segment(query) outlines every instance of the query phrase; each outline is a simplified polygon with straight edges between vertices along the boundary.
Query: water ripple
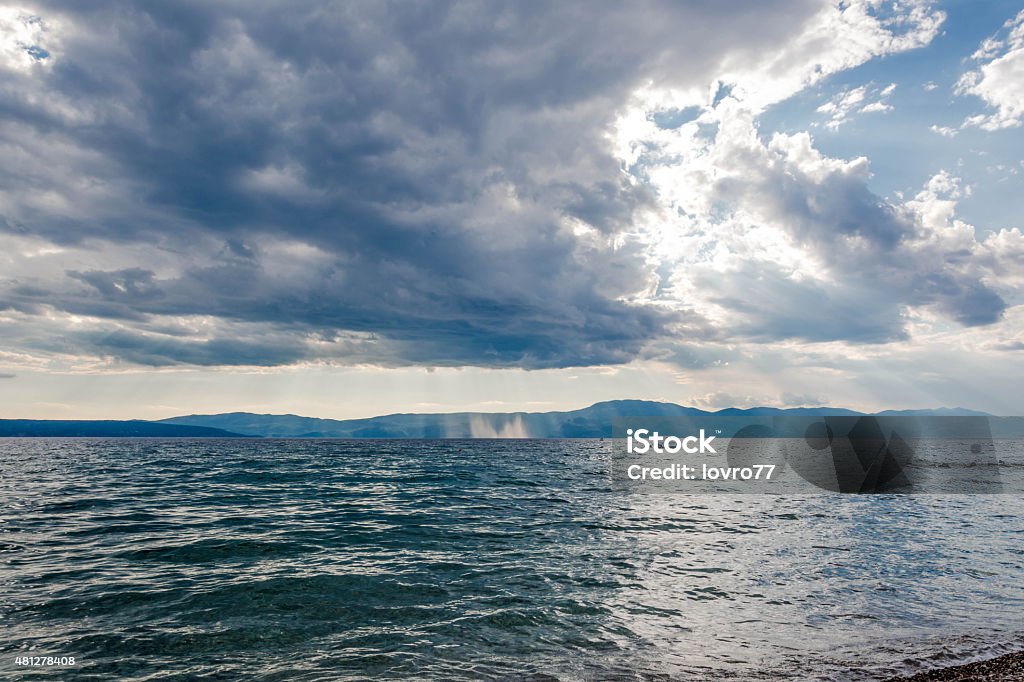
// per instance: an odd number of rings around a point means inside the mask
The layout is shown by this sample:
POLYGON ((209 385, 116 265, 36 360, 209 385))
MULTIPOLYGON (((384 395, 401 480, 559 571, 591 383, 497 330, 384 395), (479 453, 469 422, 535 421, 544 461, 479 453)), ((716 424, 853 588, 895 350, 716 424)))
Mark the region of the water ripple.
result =
POLYGON ((723 497, 638 494, 611 488, 607 474, 611 444, 594 441, 202 441, 14 439, 0 441, 0 609, 1 675, 19 678, 161 680, 169 679, 354 680, 374 677, 424 679, 766 679, 771 677, 865 679, 897 671, 902 660, 926 656, 960 656, 1019 640, 1024 591, 1024 551, 1020 547, 1022 501, 1016 497, 892 496, 723 497), (75 667, 52 671, 17 669, 15 655, 76 656, 75 667))

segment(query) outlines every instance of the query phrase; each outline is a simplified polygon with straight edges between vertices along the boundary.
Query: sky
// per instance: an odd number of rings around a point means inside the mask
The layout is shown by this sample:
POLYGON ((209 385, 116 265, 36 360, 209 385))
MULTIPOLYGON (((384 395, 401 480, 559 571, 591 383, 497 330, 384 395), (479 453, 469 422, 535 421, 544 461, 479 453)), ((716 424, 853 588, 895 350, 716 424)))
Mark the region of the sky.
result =
POLYGON ((398 412, 558 410, 619 398, 662 400, 705 408, 828 405, 865 410, 959 406, 1010 415, 1024 414, 1019 383, 1024 374, 1024 3, 850 0, 562 2, 99 2, 0 3, 0 416, 11 418, 148 418, 239 410, 343 418, 398 412))

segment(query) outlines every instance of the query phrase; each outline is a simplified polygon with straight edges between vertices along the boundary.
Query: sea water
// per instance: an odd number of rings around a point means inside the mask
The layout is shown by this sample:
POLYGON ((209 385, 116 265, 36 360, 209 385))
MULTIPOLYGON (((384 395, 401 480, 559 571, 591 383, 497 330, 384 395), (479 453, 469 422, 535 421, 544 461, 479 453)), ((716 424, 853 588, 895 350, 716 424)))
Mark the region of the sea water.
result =
POLYGON ((1024 627, 1024 506, 1019 495, 721 495, 647 494, 613 485, 609 472, 612 441, 578 440, 371 441, 299 440, 0 439, 0 677, 6 679, 123 680, 602 679, 870 679, 1019 648, 1024 627), (64 665, 23 665, 24 657, 63 659, 64 665))

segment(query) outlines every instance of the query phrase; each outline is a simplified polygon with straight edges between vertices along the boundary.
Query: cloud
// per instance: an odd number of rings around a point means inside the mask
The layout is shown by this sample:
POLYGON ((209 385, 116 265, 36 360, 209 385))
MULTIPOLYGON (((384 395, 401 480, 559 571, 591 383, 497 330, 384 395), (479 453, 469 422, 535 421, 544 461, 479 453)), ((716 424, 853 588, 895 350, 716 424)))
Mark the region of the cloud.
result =
POLYGON ((780 406, 789 407, 814 407, 827 406, 831 404, 828 398, 817 394, 800 394, 789 392, 783 392, 779 398, 779 402, 780 406))
POLYGON ((106 272, 93 270, 85 272, 71 271, 66 272, 69 277, 83 282, 91 286, 100 294, 107 299, 125 298, 131 300, 137 300, 160 296, 162 292, 153 283, 154 271, 137 268, 131 268, 122 270, 106 272))
POLYGON ((1021 126, 1024 115, 1024 10, 1013 18, 1006 22, 999 35, 986 39, 971 57, 979 66, 963 75, 956 84, 956 93, 963 95, 975 95, 996 111, 988 114, 979 114, 966 118, 963 127, 975 126, 989 131, 1021 126))
POLYGON ((740 395, 722 391, 714 391, 705 394, 693 395, 686 401, 689 405, 711 411, 728 408, 738 407, 742 408, 763 407, 810 407, 825 406, 831 404, 828 399, 816 394, 800 394, 789 392, 783 392, 777 396, 740 394, 740 395))
POLYGON ((11 373, 0 373, 0 379, 11 379, 16 378, 16 375, 11 373))
POLYGON ((688 405, 711 411, 731 407, 750 407, 763 404, 765 401, 761 398, 754 397, 749 395, 741 396, 735 395, 727 392, 715 391, 704 394, 693 395, 686 401, 688 405))
POLYGON ((48 43, 48 25, 41 17, 21 9, 10 7, 0 7, 0 70, 6 70, 28 72, 46 65, 47 61, 51 56, 51 48, 48 43))
POLYGON ((861 86, 856 88, 845 90, 834 97, 828 102, 818 107, 817 112, 827 114, 831 117, 827 125, 831 129, 837 128, 845 121, 852 110, 861 108, 866 94, 867 86, 861 86))
POLYGON ((828 129, 835 130, 844 124, 856 113, 882 113, 892 111, 894 107, 886 102, 887 98, 895 91, 897 86, 894 82, 883 88, 864 86, 844 89, 824 104, 818 107, 816 112, 828 115, 829 119, 825 124, 828 129), (865 101, 872 98, 874 101, 865 101))
POLYGON ((987 325, 1001 321, 1008 304, 994 283, 1009 266, 996 266, 1015 253, 1013 233, 1003 233, 1004 243, 977 240, 973 227, 955 217, 956 200, 970 190, 948 173, 939 173, 911 200, 895 204, 869 191, 870 166, 866 158, 833 159, 818 151, 808 133, 776 134, 765 140, 758 133, 754 117, 737 104, 707 113, 715 118, 717 133, 712 141, 684 131, 658 131, 635 162, 657 187, 676 230, 652 235, 651 258, 660 258, 666 277, 661 289, 668 295, 692 302, 720 331, 719 339, 770 341, 888 343, 910 339, 909 313, 926 308, 963 327, 987 325))
MULTIPOLYGON (((967 228, 942 214, 939 195, 891 205, 867 190, 868 162, 828 158, 804 134, 760 138, 756 119, 768 106, 872 58, 925 45, 936 35, 945 16, 923 1, 886 9, 877 3, 685 4, 653 1, 601 10, 570 2, 544 7, 408 6, 374 2, 310 8, 286 3, 156 6, 146 3, 39 4, 30 13, 50 29, 31 39, 49 51, 45 63, 7 68, 0 83, 0 232, 14 251, 0 281, 0 310, 13 321, 4 333, 10 347, 76 362, 215 366, 320 363, 541 368, 611 364, 664 354, 694 365, 713 364, 699 344, 787 339, 876 343, 906 338, 906 309, 927 306, 961 325, 987 324, 1000 318, 1006 303, 987 281, 988 270, 1006 262, 965 236, 967 228)), ((852 89, 828 112, 831 121, 886 108, 892 86, 852 89)))
MULTIPOLYGON (((87 7, 43 2, 31 11, 53 29, 46 38, 56 46, 45 69, 11 70, 0 83, 5 184, 0 191, 0 224, 10 237, 35 237, 63 251, 5 282, 4 306, 41 317, 85 316, 128 327, 104 338, 72 333, 84 353, 112 354, 129 362, 231 362, 231 352, 253 364, 291 362, 309 350, 260 353, 261 341, 238 347, 208 339, 154 340, 151 328, 198 315, 305 339, 370 333, 378 343, 348 361, 540 367, 626 362, 673 324, 699 323, 698 315, 641 301, 654 280, 640 253, 619 237, 652 202, 650 191, 626 177, 607 148, 606 131, 617 107, 645 80, 705 89, 707 74, 739 43, 760 52, 780 45, 797 22, 815 17, 815 2, 789 0, 784 8, 740 10, 657 2, 596 12, 581 2, 547 8, 395 5, 379 3, 299 8, 284 2, 244 8, 230 2, 162 8, 145 3, 94 3, 87 7)), ((312 355, 343 359, 348 347, 324 341, 312 355)), ((34 334, 14 341, 37 344, 34 334)))

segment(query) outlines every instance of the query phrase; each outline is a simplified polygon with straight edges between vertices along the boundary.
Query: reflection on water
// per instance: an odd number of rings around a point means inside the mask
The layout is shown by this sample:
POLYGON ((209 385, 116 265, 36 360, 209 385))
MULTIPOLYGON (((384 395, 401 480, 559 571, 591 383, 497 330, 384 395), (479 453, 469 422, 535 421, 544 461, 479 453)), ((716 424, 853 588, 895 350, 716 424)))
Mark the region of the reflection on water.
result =
POLYGON ((905 669, 907 658, 942 660, 988 652, 1020 639, 1024 597, 1024 505, 1018 496, 704 496, 643 494, 614 487, 609 476, 610 441, 257 441, 37 440, 0 440, 0 581, 0 674, 19 677, 148 679, 161 670, 192 678, 287 680, 391 678, 675 678, 870 677, 905 669), (73 669, 29 671, 14 666, 14 656, 26 654, 77 656, 73 669))

